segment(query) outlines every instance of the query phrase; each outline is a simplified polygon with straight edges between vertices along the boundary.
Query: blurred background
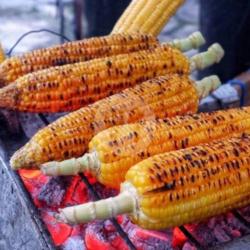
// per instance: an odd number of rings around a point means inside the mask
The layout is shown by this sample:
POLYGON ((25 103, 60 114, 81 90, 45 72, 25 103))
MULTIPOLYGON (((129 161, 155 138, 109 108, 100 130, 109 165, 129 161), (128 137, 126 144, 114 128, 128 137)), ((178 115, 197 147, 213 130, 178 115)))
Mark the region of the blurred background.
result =
MULTIPOLYGON (((216 73, 224 83, 236 77, 246 83, 250 83, 250 76, 249 72, 250 64, 250 51, 249 47, 250 41, 249 31, 250 23, 250 0, 237 1, 233 0, 187 0, 185 3, 170 20, 159 36, 160 41, 166 41, 178 38, 185 37, 195 31, 201 30, 208 43, 200 49, 205 50, 210 45, 215 42, 219 42, 225 50, 225 56, 220 64, 211 67, 199 73, 199 78, 216 73)), ((48 29, 58 33, 70 40, 74 40, 88 37, 105 35, 110 33, 115 23, 131 0, 24 0, 0 0, 0 40, 6 52, 10 50, 18 39, 25 33, 33 30, 48 29)), ((14 49, 12 55, 17 54, 39 48, 46 47, 66 41, 67 40, 47 32, 33 33, 24 38, 14 49)), ((196 51, 192 51, 191 54, 196 53, 196 51)))
MULTIPOLYGON (((24 0, 0 0, 0 41, 7 52, 11 48, 21 35, 32 30, 49 29, 55 31, 64 35, 71 40, 79 39, 85 37, 95 36, 108 34, 111 30, 114 24, 125 8, 129 4, 130 0, 112 1, 114 0, 24 0)), ((160 40, 165 41, 180 37, 184 37, 189 34, 198 29, 199 4, 199 0, 188 0, 178 12, 171 20, 163 31, 160 36, 160 40)), ((45 47, 62 42, 62 39, 49 33, 42 32, 29 35, 20 42, 13 52, 13 54, 21 53, 32 49, 45 47)))

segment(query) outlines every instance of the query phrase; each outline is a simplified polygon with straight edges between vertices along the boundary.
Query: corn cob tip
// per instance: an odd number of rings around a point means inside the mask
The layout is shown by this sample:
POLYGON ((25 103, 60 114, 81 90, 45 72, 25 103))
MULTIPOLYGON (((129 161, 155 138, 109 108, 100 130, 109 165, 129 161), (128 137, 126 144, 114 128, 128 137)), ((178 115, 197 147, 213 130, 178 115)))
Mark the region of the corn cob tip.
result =
POLYGON ((200 53, 196 55, 191 58, 191 70, 201 70, 210 66, 216 63, 219 63, 223 57, 224 55, 224 51, 220 44, 216 43, 212 45, 211 45, 206 52, 200 53))
POLYGON ((114 197, 112 197, 94 202, 90 202, 86 204, 68 207, 67 208, 59 209, 59 213, 54 215, 57 220, 64 223, 73 224, 77 224, 86 223, 92 221, 96 219, 105 219, 112 218, 120 214, 132 213, 136 208, 137 201, 133 193, 129 191, 125 191, 114 197))
POLYGON ((212 92, 218 88, 221 84, 221 82, 218 76, 216 75, 211 75, 213 76, 206 77, 201 80, 196 82, 196 87, 198 94, 199 98, 201 99, 206 97, 212 92))
POLYGON ((34 162, 38 159, 35 159, 36 154, 39 155, 41 154, 41 147, 37 144, 31 143, 33 144, 28 143, 27 144, 14 153, 10 160, 10 165, 13 170, 17 170, 23 168, 30 169, 37 168, 37 167, 34 162))
POLYGON ((99 173, 100 169, 100 164, 99 160, 95 151, 91 153, 87 153, 82 157, 69 159, 61 162, 54 161, 42 164, 40 167, 43 174, 50 176, 62 176, 75 175, 79 173, 81 173, 85 171, 93 173, 96 177, 99 173))
MULTIPOLYGON (((11 84, 6 86, 0 89, 0 108, 13 109, 18 105, 19 99, 20 94, 18 88, 17 88, 15 83, 13 83, 11 84)), ((0 86, 1 84, 2 83, 0 79, 0 86)))
POLYGON ((196 49, 203 45, 206 42, 205 39, 201 33, 201 32, 198 31, 191 34, 191 35, 186 38, 182 39, 176 39, 171 42, 169 42, 169 45, 178 49, 183 52, 184 52, 188 51, 192 49, 196 49))
POLYGON ((11 168, 15 170, 19 169, 23 167, 24 162, 26 163, 25 155, 21 152, 23 152, 23 149, 22 148, 20 149, 14 153, 15 154, 11 157, 10 162, 10 164, 11 168))

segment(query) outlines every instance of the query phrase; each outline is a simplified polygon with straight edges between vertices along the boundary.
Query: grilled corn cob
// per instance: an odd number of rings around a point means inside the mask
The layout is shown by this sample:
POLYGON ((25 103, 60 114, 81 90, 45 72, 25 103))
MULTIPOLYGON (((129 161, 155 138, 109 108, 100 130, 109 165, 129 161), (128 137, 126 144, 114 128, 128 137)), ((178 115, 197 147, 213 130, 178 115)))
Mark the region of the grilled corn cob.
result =
MULTIPOLYGON (((0 65, 1 65, 1 64, 5 59, 5 54, 1 44, 0 42, 0 65)), ((0 66, 0 67, 1 67, 1 66, 0 66)))
POLYGON ((148 81, 110 97, 106 98, 63 117, 38 132, 25 146, 15 153, 11 160, 11 166, 16 169, 19 168, 25 168, 38 167, 42 163, 54 160, 61 160, 77 156, 81 156, 86 150, 89 142, 95 134, 105 129, 116 125, 135 122, 140 120, 147 119, 167 117, 171 117, 180 114, 193 113, 197 111, 199 97, 218 87, 219 83, 219 79, 214 76, 206 78, 194 86, 193 82, 185 75, 168 75, 170 76, 160 77, 148 81), (208 88, 203 88, 204 85, 208 85, 208 88))
POLYGON ((157 36, 168 21, 175 13, 180 6, 184 3, 184 0, 153 0, 149 1, 141 0, 133 0, 124 12, 114 27, 112 33, 136 33, 136 32, 148 34, 152 34, 157 36))
POLYGON ((242 207, 250 204, 250 135, 243 136, 229 139, 180 150, 157 155, 140 162, 129 170, 126 175, 126 180, 121 186, 121 193, 116 197, 67 208, 61 210, 57 218, 69 223, 81 223, 90 221, 96 219, 104 219, 113 217, 119 214, 129 213, 133 222, 144 228, 151 229, 163 229, 199 221, 209 217, 221 214, 236 208, 242 207))
POLYGON ((115 34, 107 36, 87 39, 77 41, 64 43, 64 44, 32 51, 19 56, 12 57, 6 60, 0 67, 0 84, 5 85, 16 80, 19 77, 32 72, 54 66, 57 66, 79 62, 87 61, 91 59, 114 55, 130 53, 131 52, 148 49, 159 45, 158 41, 155 37, 148 35, 143 35, 135 34, 131 35, 119 34, 115 34))
POLYGON ((47 163, 42 166, 43 173, 49 175, 70 175, 85 171, 91 172, 104 185, 115 188, 119 188, 120 184, 124 181, 125 175, 129 168, 142 160, 152 156, 158 154, 193 146, 213 141, 240 135, 246 132, 250 132, 250 107, 240 109, 235 109, 210 113, 205 113, 175 117, 171 119, 144 121, 139 123, 129 124, 121 126, 112 127, 99 133, 90 141, 89 146, 90 153, 86 154, 80 158, 75 158, 61 162, 51 162, 47 163))
MULTIPOLYGON (((0 85, 7 85, 23 75, 36 71, 54 66, 86 61, 97 58, 114 55, 124 54, 156 47, 160 45, 158 41, 155 37, 148 35, 140 35, 138 34, 128 35, 117 34, 98 38, 91 38, 80 41, 70 42, 60 45, 44 49, 41 49, 26 53, 20 56, 12 57, 6 60, 7 61, 0 66, 0 85)), ((200 32, 195 32, 186 38, 174 40, 170 45, 179 49, 184 52, 193 48, 199 47, 205 43, 204 38, 200 32)), ((1 51, 1 47, 0 50, 0 63, 1 61, 1 51)))
POLYGON ((166 45, 149 50, 141 51, 128 54, 97 59, 86 62, 47 69, 29 74, 19 79, 14 83, 0 89, 0 108, 5 108, 22 111, 35 112, 53 112, 72 111, 110 95, 154 77, 164 75, 171 73, 180 73, 187 74, 191 71, 197 68, 203 68, 211 64, 220 60, 223 55, 223 49, 217 44, 210 47, 208 51, 195 56, 190 60, 186 57, 178 50, 166 45))

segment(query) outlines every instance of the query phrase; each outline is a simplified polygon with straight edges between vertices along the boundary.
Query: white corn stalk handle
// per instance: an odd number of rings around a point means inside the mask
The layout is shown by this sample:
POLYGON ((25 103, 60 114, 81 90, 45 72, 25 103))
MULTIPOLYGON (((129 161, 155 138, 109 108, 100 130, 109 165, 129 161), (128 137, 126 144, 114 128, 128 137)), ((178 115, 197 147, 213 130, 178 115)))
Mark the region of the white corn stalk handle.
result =
POLYGON ((191 71, 197 70, 201 70, 210 66, 216 63, 219 63, 223 57, 224 55, 224 51, 220 44, 216 43, 212 45, 211 45, 206 52, 200 53, 194 56, 190 59, 190 65, 191 71))
POLYGON ((201 33, 201 32, 198 31, 191 34, 191 35, 186 38, 182 39, 175 39, 172 41, 168 43, 170 45, 175 48, 179 49, 180 51, 184 52, 188 51, 192 49, 196 49, 203 45, 206 42, 205 39, 201 33))

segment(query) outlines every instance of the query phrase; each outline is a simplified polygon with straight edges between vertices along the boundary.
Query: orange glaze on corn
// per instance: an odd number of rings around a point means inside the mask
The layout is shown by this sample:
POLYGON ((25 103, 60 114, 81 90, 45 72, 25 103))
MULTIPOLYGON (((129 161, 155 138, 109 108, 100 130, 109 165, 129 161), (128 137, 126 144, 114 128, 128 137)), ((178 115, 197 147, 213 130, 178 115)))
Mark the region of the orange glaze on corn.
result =
MULTIPOLYGON (((91 60, 91 59, 127 53, 143 50, 155 47, 159 45, 158 41, 155 37, 148 35, 132 34, 134 35, 118 34, 113 34, 111 35, 102 37, 86 39, 78 41, 64 43, 64 44, 32 51, 19 56, 14 56, 7 59, 4 63, 0 65, 0 85, 6 85, 20 77, 26 74, 36 71, 54 66, 69 64, 91 60)), ((1 52, 0 54, 0 60, 1 58, 1 52)))
POLYGON ((156 78, 143 83, 132 88, 127 89, 122 92, 99 101, 63 117, 38 132, 25 146, 15 153, 11 160, 11 164, 13 168, 26 168, 37 167, 44 162, 55 160, 61 160, 82 155, 86 150, 89 142, 94 135, 103 130, 112 126, 121 124, 130 123, 145 119, 169 117, 182 114, 197 112, 199 98, 197 91, 192 81, 185 75, 168 75, 170 76, 156 78))
POLYGON ((157 230, 164 229, 200 221, 250 204, 250 135, 244 135, 241 137, 237 137, 179 150, 157 155, 140 162, 128 170, 125 180, 121 186, 121 192, 118 196, 98 201, 86 203, 81 205, 60 209, 56 217, 64 222, 74 224, 87 222, 97 219, 105 219, 114 217, 119 214, 129 214, 133 222, 144 228, 157 230))
POLYGON ((188 58, 183 55, 180 51, 167 45, 163 45, 154 49, 97 59, 85 62, 47 69, 28 74, 20 78, 15 82, 0 90, 0 108, 7 108, 21 111, 36 112, 53 112, 72 111, 110 95, 154 77, 171 73, 179 73, 188 74, 190 71, 190 64, 188 58))
POLYGON ((100 171, 98 177, 99 181, 105 185, 117 188, 121 185, 119 184, 124 181, 125 175, 129 168, 142 160, 154 155, 166 152, 189 147, 239 135, 246 132, 250 132, 250 106, 242 109, 235 109, 210 113, 203 113, 184 116, 180 116, 168 119, 161 120, 143 121, 139 123, 135 123, 112 127, 97 134, 90 142, 89 147, 89 151, 95 153, 100 166, 100 171))

